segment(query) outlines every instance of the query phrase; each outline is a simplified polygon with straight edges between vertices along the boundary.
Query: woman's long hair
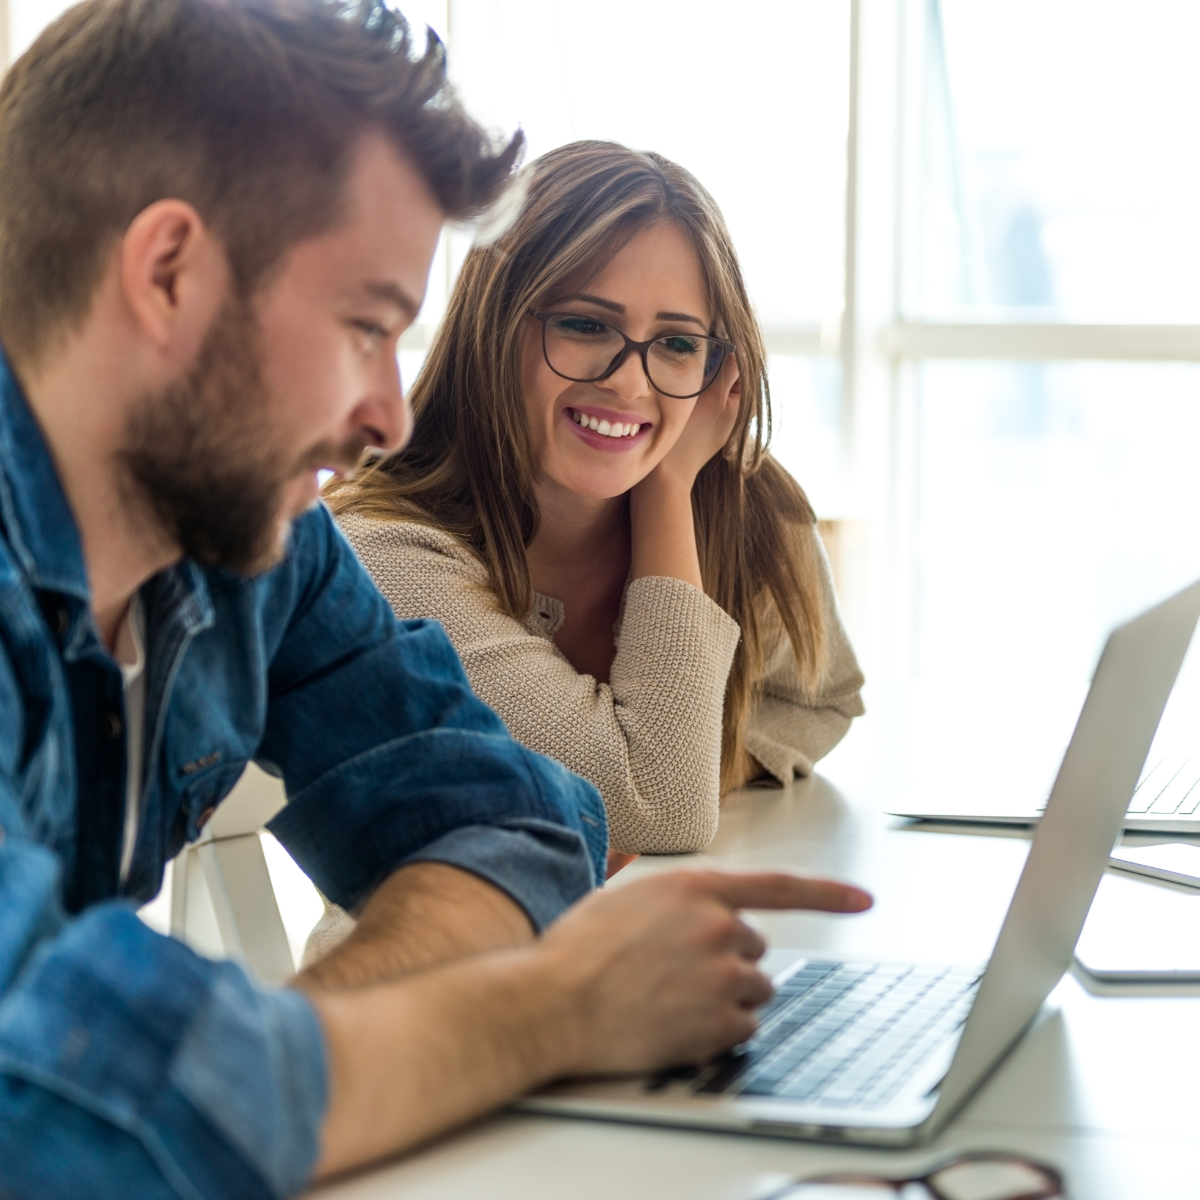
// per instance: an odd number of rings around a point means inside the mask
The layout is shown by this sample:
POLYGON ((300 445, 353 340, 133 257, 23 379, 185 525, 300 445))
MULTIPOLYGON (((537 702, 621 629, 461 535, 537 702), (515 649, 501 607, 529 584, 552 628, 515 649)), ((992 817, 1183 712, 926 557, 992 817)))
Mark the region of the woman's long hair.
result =
POLYGON ((533 487, 537 474, 521 390, 520 335, 526 316, 593 277, 635 234, 658 221, 671 221, 689 237, 701 265, 713 320, 711 334, 735 343, 742 389, 739 416, 725 447, 701 469, 691 493, 704 589, 741 627, 742 636, 727 685, 722 734, 722 792, 735 782, 744 760, 742 736, 774 625, 787 633, 802 682, 811 690, 823 675, 825 639, 815 516, 802 489, 767 452, 771 421, 764 345, 727 229, 715 201, 689 172, 659 155, 600 141, 581 141, 550 151, 527 168, 522 208, 512 225, 492 244, 474 248, 465 260, 446 313, 411 393, 416 425, 408 446, 325 491, 333 511, 426 522, 456 536, 485 563, 502 610, 523 620, 531 610, 533 593, 525 551, 540 523, 533 487))

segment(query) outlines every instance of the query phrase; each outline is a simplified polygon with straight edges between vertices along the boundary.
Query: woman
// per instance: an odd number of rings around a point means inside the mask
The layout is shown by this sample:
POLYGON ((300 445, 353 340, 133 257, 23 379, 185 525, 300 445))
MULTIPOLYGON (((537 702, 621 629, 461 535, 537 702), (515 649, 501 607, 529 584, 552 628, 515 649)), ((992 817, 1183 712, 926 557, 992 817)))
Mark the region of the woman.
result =
POLYGON ((531 165, 521 213, 500 240, 470 252, 413 394, 415 433, 406 448, 326 492, 343 530, 400 617, 437 617, 456 645, 476 693, 498 711, 517 738, 591 780, 604 796, 615 852, 684 852, 702 849, 716 832, 720 794, 761 776, 783 783, 809 772, 861 712, 861 674, 842 628, 812 511, 800 487, 764 450, 770 424, 764 349, 730 239, 714 201, 688 172, 659 156, 601 142, 580 142, 552 151, 531 165))

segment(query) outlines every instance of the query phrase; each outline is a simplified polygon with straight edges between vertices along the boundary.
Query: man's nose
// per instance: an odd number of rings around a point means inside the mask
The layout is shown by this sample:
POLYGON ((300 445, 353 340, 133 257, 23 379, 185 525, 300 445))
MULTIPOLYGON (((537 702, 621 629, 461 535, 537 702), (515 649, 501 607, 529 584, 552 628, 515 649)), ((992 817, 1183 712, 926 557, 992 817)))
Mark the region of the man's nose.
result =
POLYGON ((411 433, 413 420, 410 403, 403 390, 398 361, 390 355, 386 362, 382 364, 378 378, 374 379, 369 398, 362 403, 355 415, 367 444, 387 453, 400 449, 407 441, 411 433))

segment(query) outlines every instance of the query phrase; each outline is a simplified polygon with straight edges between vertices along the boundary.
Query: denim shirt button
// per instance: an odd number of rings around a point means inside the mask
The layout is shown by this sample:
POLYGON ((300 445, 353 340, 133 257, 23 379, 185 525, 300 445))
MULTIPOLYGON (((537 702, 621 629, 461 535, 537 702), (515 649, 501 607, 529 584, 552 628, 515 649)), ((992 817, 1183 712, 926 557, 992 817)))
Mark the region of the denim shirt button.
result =
POLYGON ((202 830, 216 811, 215 807, 209 807, 199 814, 196 823, 197 832, 202 830))
POLYGON ((110 712, 103 715, 101 722, 101 729, 104 736, 110 739, 115 739, 119 737, 123 730, 123 725, 119 716, 115 713, 110 712))
POLYGON ((70 615, 69 611, 65 605, 59 605, 54 612, 54 632, 57 638, 61 640, 65 638, 70 628, 70 615))

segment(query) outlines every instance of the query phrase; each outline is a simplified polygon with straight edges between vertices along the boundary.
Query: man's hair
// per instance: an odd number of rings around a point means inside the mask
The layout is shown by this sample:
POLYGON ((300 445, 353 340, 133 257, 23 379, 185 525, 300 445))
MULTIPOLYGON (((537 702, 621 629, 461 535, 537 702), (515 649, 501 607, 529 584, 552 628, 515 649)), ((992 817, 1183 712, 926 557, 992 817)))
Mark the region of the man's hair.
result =
POLYGON ((498 143, 465 113, 446 77, 444 48, 430 30, 423 54, 415 53, 407 21, 379 0, 87 0, 48 28, 11 70, 0 89, 0 339, 17 362, 35 363, 59 337, 85 319, 110 250, 139 212, 160 198, 189 201, 225 246, 239 294, 249 297, 293 244, 335 226, 352 157, 363 133, 379 130, 415 165, 449 218, 468 218, 483 210, 502 192, 521 153, 522 137, 498 143))

